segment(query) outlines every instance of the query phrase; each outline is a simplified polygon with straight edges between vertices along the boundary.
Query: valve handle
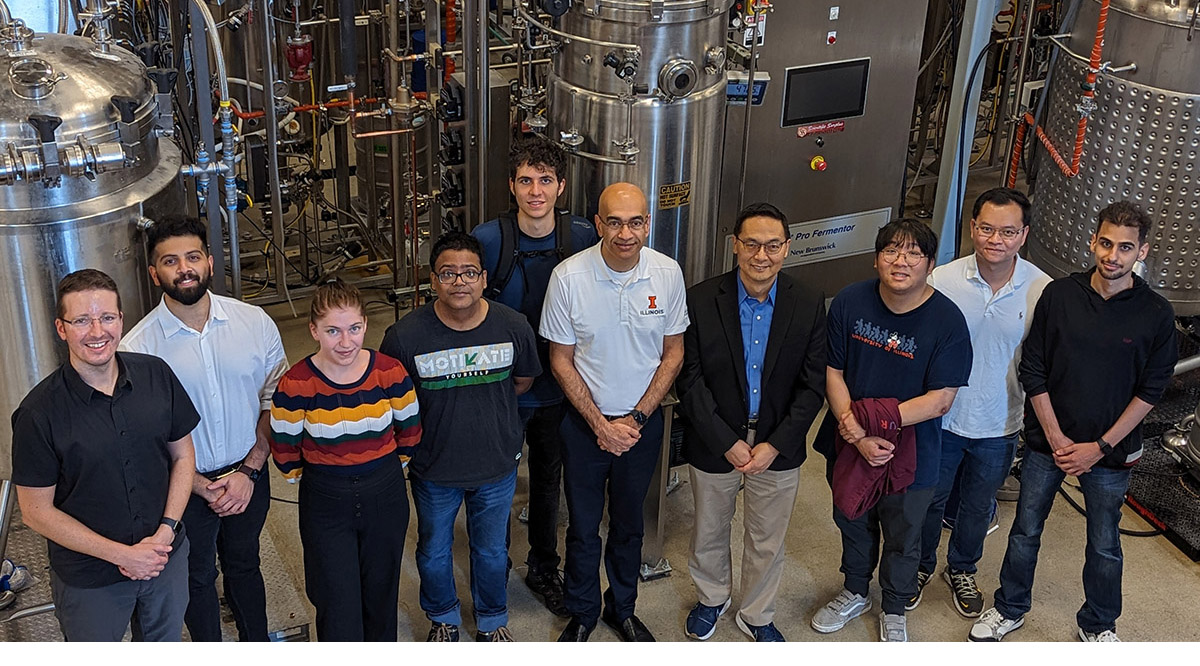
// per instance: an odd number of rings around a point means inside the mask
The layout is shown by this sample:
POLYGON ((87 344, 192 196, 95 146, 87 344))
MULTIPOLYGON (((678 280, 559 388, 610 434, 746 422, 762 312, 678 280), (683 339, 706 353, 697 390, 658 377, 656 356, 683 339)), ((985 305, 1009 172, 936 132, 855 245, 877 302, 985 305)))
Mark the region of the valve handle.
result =
POLYGON ((55 116, 40 114, 35 114, 28 117, 27 122, 38 132, 39 140, 43 143, 55 142, 55 133, 57 129, 62 123, 62 118, 55 116))

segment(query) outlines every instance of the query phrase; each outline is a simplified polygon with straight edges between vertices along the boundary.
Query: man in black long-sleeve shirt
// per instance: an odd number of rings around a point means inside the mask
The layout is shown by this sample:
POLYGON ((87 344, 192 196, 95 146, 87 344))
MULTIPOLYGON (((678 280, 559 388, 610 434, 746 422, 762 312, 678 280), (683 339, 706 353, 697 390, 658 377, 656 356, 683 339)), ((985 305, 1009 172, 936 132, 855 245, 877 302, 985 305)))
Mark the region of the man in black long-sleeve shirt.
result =
POLYGON ((1021 626, 1032 602, 1031 591, 1043 527, 1059 486, 1067 474, 1077 476, 1087 505, 1087 541, 1083 574, 1085 601, 1076 616, 1080 641, 1118 641, 1114 625, 1121 612, 1121 579, 1123 564, 1118 527, 1131 468, 1142 455, 1141 422, 1163 393, 1171 377, 1177 357, 1173 310, 1169 303, 1132 272, 1133 265, 1147 256, 1150 220, 1129 202, 1117 202, 1102 210, 1090 244, 1096 266, 1048 284, 1034 312, 1030 333, 1023 345, 1019 376, 1027 395, 1025 431, 1028 450, 1022 467, 1021 491, 995 598, 995 607, 984 613, 971 630, 970 640, 995 641, 1021 626))

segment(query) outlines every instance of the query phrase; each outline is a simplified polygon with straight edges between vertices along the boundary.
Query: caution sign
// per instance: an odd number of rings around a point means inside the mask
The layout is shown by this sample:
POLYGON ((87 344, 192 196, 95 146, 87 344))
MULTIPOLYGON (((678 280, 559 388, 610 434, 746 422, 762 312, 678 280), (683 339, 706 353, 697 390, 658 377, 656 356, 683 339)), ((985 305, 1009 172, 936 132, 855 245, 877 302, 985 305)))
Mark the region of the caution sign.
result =
POLYGON ((673 209, 690 203, 691 181, 680 183, 663 185, 659 187, 657 210, 673 209))

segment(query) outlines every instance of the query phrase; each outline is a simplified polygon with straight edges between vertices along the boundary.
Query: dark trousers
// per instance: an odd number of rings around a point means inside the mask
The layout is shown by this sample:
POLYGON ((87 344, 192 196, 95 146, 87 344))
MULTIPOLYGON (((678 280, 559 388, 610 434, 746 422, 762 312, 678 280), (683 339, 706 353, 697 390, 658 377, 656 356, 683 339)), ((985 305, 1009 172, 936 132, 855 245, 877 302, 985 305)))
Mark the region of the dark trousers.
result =
MULTIPOLYGON (((917 569, 921 560, 921 532, 935 488, 929 487, 893 495, 884 495, 875 506, 855 520, 851 520, 835 506, 833 510, 833 520, 842 534, 842 572, 847 590, 865 597, 870 590, 871 578, 875 572, 875 563, 879 562, 879 586, 883 591, 883 612, 895 615, 904 615, 904 607, 917 593, 917 569), (879 553, 881 544, 884 550, 882 560, 879 553)), ((834 455, 825 459, 825 479, 832 488, 834 455)), ((847 455, 858 455, 857 449, 847 449, 847 455)))
POLYGON ((532 408, 521 408, 521 415, 525 423, 525 437, 528 448, 527 460, 529 476, 528 539, 530 547, 526 562, 531 573, 557 569, 561 560, 557 552, 558 538, 557 530, 562 469, 562 441, 561 428, 565 407, 563 403, 532 408))
POLYGON ((396 456, 388 455, 383 466, 360 476, 343 476, 306 468, 299 488, 299 525, 302 544, 307 596, 316 609, 316 634, 320 641, 397 641, 398 588, 402 555, 409 518, 409 507, 402 466, 396 456))
POLYGON ((606 612, 620 621, 634 614, 644 528, 643 504, 662 445, 663 421, 661 409, 654 410, 642 431, 640 442, 618 457, 599 448, 595 434, 575 409, 568 408, 562 424, 563 447, 562 456, 566 497, 570 521, 567 529, 564 600, 567 611, 586 625, 594 625, 600 616, 602 601, 599 571, 601 548, 599 529, 604 513, 606 494, 608 503, 608 533, 602 555, 610 589, 604 596, 606 612))
POLYGON ((51 569, 51 586, 55 612, 65 639, 71 642, 120 642, 127 628, 131 629, 133 641, 164 642, 181 642, 185 608, 187 604, 187 574, 188 540, 177 538, 167 564, 159 575, 147 581, 126 580, 98 588, 81 588, 68 585, 51 569))

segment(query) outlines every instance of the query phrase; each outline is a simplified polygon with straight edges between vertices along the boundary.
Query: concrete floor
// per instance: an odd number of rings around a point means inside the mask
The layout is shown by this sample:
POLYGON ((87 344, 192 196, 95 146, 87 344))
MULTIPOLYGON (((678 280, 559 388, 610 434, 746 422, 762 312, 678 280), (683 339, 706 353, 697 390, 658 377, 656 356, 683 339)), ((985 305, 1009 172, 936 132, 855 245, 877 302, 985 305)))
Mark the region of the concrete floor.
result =
MULTIPOLYGON (((841 589, 839 536, 831 517, 831 494, 823 478, 824 460, 814 453, 802 468, 801 486, 787 540, 787 560, 777 604, 776 624, 789 641, 878 641, 877 613, 871 611, 835 634, 820 635, 808 625, 813 612, 841 589)), ((1192 562, 1162 536, 1147 538, 1122 538, 1125 555, 1124 611, 1117 630, 1125 641, 1200 641, 1195 600, 1200 599, 1200 564, 1192 562)), ((1032 608, 1022 629, 1010 636, 1009 641, 1075 641, 1074 615, 1083 600, 1081 577, 1084 541, 1084 518, 1059 499, 1046 526, 1032 608)), ((682 485, 667 498, 665 554, 675 570, 671 576, 641 585, 637 613, 660 641, 684 641, 683 623, 696 598, 686 567, 693 502, 685 468, 679 468, 682 485)), ((545 610, 524 585, 525 529, 516 519, 527 498, 527 476, 522 465, 513 510, 513 570, 509 583, 510 628, 518 641, 553 641, 566 623, 545 610)), ((949 588, 939 577, 927 586, 922 604, 909 614, 910 641, 963 641, 971 624, 953 610, 949 588)), ((414 556, 416 528, 414 515, 408 533, 400 593, 400 640, 423 640, 430 626, 418 604, 418 581, 414 556)), ((275 502, 266 525, 302 600, 304 576, 295 505, 275 502)), ((1015 504, 1000 503, 999 529, 989 536, 977 578, 990 605, 1015 504)), ((316 349, 307 329, 307 303, 295 303, 301 317, 293 319, 287 304, 268 309, 278 320, 290 361, 295 362, 316 349)), ((455 549, 457 583, 464 610, 463 640, 473 637, 465 529, 461 517, 455 549)), ((376 347, 393 319, 392 310, 373 305, 366 339, 368 347, 376 347)), ((728 613, 719 623, 712 641, 747 641, 728 613)), ((294 501, 297 489, 273 477, 273 495, 294 501)), ((1146 531, 1150 526, 1126 507, 1123 528, 1146 531)), ((741 510, 732 529, 735 566, 741 551, 741 510)), ((616 635, 601 624, 592 636, 592 641, 616 641, 616 635)), ((873 608, 878 609, 879 590, 872 587, 873 608)))

